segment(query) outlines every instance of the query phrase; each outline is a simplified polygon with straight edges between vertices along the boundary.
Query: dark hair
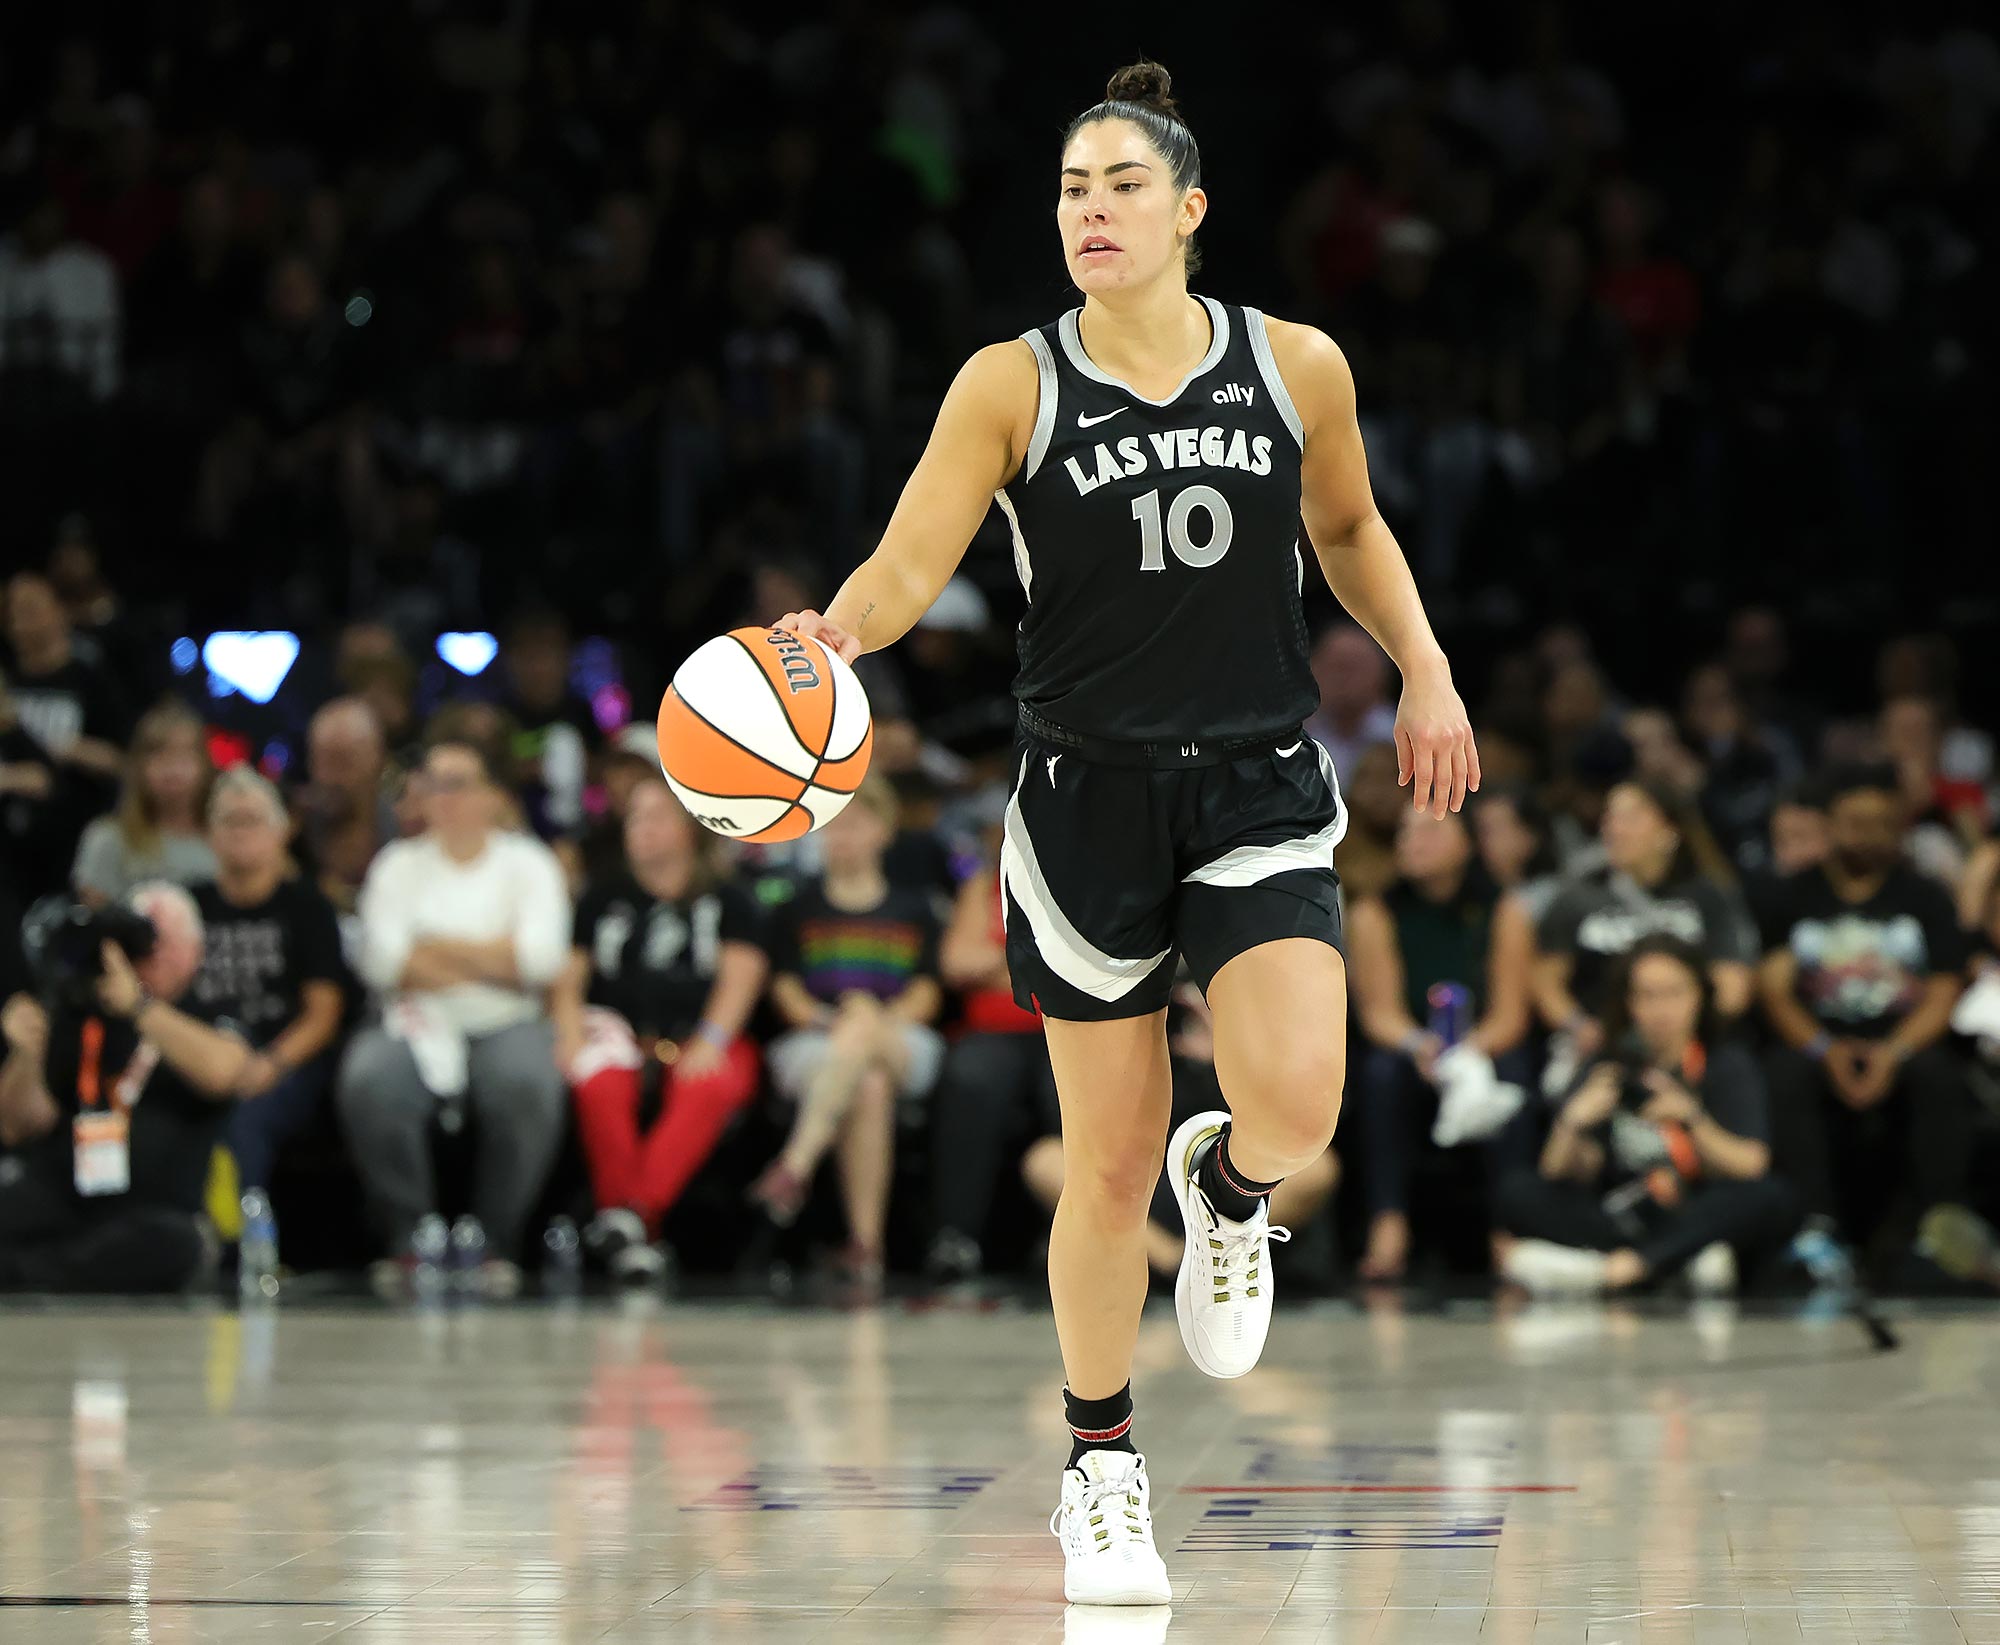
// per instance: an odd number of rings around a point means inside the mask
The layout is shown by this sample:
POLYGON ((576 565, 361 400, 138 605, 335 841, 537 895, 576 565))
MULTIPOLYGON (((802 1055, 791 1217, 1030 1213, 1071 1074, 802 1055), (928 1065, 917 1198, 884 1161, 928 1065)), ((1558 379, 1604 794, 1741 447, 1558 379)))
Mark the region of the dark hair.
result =
POLYGON ((1475 821, 1478 810, 1496 802, 1510 807, 1521 825, 1536 837, 1536 845, 1523 869, 1523 877, 1531 880, 1558 872, 1560 866, 1547 809, 1531 788, 1525 784, 1503 783, 1483 789, 1472 802, 1475 821))
POLYGON ((482 781, 490 784, 495 781, 493 761, 489 750, 483 742, 472 735, 454 727, 433 733, 426 738, 423 745, 423 757, 426 764, 431 755, 444 751, 464 752, 474 758, 480 769, 482 781))
POLYGON ((1695 1027, 1695 1038, 1705 1043, 1712 1041, 1714 994, 1707 963, 1701 951, 1683 939, 1661 932, 1642 937, 1616 964, 1602 1015, 1606 1047, 1616 1048, 1633 1027, 1630 1008, 1630 992, 1633 974, 1640 962, 1649 957, 1667 957, 1681 964, 1695 980, 1700 995, 1695 1027))
POLYGON ((1727 887, 1735 883, 1735 873, 1717 843, 1697 803, 1672 785, 1658 778, 1628 775, 1615 784, 1613 788, 1629 788, 1641 794, 1666 820, 1679 836, 1679 843, 1669 865, 1665 884, 1672 884, 1697 875, 1727 887))
MULTIPOLYGON (((1201 185, 1199 149, 1171 94, 1171 76, 1163 65, 1143 58, 1114 72, 1107 85, 1104 100, 1080 113, 1063 133, 1064 148, 1086 124, 1118 118, 1140 126, 1151 146, 1168 162, 1175 188, 1182 193, 1201 185)), ((1200 268, 1200 251, 1191 235, 1183 244, 1187 271, 1191 275, 1200 268)))
POLYGON ((1781 788, 1773 802, 1773 810, 1786 807, 1805 809, 1824 814, 1828 807, 1829 797, 1824 780, 1816 776, 1801 776, 1781 788))
POLYGON ((1883 792, 1893 795, 1901 790, 1893 766, 1882 762, 1847 762, 1831 767, 1821 779, 1820 786, 1828 810, 1845 796, 1859 792, 1883 792))

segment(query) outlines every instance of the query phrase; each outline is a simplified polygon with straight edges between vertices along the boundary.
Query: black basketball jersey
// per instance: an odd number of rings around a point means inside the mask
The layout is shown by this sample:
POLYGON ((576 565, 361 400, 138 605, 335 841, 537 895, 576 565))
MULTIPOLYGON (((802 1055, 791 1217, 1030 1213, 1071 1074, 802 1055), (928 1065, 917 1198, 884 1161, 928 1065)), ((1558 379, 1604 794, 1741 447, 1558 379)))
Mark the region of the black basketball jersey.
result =
POLYGON ((1302 609, 1303 562, 1298 549, 1303 429, 1272 356, 1262 313, 1203 298, 1214 331, 1210 348, 1186 379, 1164 400, 1152 401, 1094 365, 1081 346, 1078 309, 1024 336, 1039 361, 1039 405, 1029 449, 1018 475, 995 497, 1012 530, 1016 568, 1029 600, 1020 631, 1015 697, 1055 723, 1087 735, 1129 741, 1206 740, 1295 728, 1318 706, 1302 609))

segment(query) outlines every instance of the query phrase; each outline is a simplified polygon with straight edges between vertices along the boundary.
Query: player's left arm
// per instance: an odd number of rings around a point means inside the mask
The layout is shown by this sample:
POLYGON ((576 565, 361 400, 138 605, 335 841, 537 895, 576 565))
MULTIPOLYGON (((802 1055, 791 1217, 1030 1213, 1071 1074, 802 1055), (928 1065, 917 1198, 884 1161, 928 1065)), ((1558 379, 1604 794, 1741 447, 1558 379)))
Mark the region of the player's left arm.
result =
POLYGON ((1413 806, 1440 816, 1460 808, 1466 793, 1479 787, 1479 761, 1466 710, 1452 682, 1448 661, 1432 630, 1403 553, 1374 503, 1358 421, 1353 376, 1343 353, 1331 339, 1314 327, 1273 320, 1267 322, 1273 355, 1303 425, 1302 511, 1307 531, 1330 588, 1349 613, 1380 643, 1404 676, 1404 689, 1396 726, 1400 781, 1413 787, 1413 806))

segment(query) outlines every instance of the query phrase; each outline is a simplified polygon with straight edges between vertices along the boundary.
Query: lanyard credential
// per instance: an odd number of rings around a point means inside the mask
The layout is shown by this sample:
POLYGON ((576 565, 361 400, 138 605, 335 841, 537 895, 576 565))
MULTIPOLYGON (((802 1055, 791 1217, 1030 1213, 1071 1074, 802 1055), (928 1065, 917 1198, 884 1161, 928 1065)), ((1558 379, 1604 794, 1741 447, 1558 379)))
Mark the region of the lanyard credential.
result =
POLYGON ((130 1106, 151 1065, 140 1071, 139 1064, 150 1048, 142 1042, 125 1072, 114 1084, 108 1105, 104 1102, 102 1064, 105 1025, 93 1016, 82 1024, 77 1089, 80 1107, 73 1123, 74 1183, 79 1196, 96 1197, 126 1193, 130 1187, 130 1106))

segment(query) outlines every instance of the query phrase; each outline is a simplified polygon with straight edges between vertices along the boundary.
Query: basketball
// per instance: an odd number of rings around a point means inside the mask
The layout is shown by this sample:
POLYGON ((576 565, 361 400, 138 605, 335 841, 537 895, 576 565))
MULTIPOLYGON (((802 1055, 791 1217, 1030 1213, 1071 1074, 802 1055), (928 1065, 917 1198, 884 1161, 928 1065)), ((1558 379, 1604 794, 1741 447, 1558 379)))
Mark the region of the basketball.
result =
POLYGON ((872 747, 872 721, 865 691, 849 666, 822 643, 783 630, 745 627, 712 639, 684 659, 663 699, 657 722, 660 765, 669 783, 697 821, 713 831, 746 842, 779 842, 798 838, 830 822, 848 804, 868 769, 872 747))

